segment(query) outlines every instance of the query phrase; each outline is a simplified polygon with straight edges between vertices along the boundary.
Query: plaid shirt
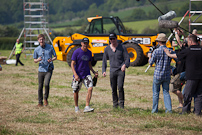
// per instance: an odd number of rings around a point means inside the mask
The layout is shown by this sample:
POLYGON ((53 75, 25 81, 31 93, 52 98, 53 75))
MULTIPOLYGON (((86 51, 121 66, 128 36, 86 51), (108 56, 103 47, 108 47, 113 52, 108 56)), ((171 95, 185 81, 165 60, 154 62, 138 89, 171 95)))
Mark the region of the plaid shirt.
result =
MULTIPOLYGON (((166 80, 170 79, 170 73, 171 75, 170 68, 170 63, 172 59, 166 55, 166 53, 164 51, 165 48, 168 48, 164 45, 162 46, 158 47, 160 48, 155 49, 149 62, 150 66, 151 65, 155 62, 156 64, 154 74, 154 78, 156 78, 158 80, 166 80)), ((173 53, 174 53, 174 51, 170 52, 173 53)))

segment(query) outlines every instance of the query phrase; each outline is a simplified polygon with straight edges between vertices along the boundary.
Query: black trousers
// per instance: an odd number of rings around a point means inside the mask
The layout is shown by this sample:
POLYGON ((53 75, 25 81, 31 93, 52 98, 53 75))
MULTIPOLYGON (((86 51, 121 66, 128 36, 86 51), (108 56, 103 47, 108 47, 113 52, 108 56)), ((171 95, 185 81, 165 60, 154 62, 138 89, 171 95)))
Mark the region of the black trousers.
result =
POLYGON ((44 99, 47 100, 49 95, 49 91, 50 87, 49 86, 52 74, 52 70, 51 72, 38 72, 38 84, 39 82, 38 91, 38 98, 39 104, 43 104, 43 89, 44 79, 45 81, 45 90, 44 99))
POLYGON ((192 97, 195 96, 194 106, 195 110, 195 114, 198 115, 202 114, 201 113, 202 105, 202 79, 198 79, 194 80, 187 80, 183 96, 184 100, 184 102, 182 110, 183 113, 189 113, 191 109, 191 105, 192 97))
POLYGON ((124 90, 123 85, 124 87, 125 72, 123 72, 120 70, 114 72, 110 72, 110 80, 112 91, 113 107, 118 107, 118 105, 122 108, 124 108, 124 98, 125 100, 124 94, 124 90), (118 84, 119 96, 118 98, 117 91, 117 86, 118 84), (119 104, 118 102, 119 100, 119 104))
POLYGON ((20 61, 20 57, 21 53, 20 54, 16 54, 16 66, 17 66, 19 62, 21 65, 25 65, 20 61))

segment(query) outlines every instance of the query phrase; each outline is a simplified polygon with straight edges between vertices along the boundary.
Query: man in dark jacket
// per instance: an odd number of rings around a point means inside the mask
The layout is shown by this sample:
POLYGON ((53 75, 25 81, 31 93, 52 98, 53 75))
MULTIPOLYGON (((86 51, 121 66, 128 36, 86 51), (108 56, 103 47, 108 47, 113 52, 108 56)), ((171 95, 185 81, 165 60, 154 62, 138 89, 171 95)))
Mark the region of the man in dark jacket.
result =
POLYGON ((117 39, 117 37, 115 33, 111 33, 109 36, 109 41, 110 39, 111 44, 105 48, 105 49, 103 57, 102 70, 103 76, 106 77, 107 59, 111 60, 110 61, 110 81, 112 90, 113 106, 113 107, 117 108, 119 104, 120 108, 124 109, 124 90, 123 85, 124 87, 125 72, 126 68, 128 68, 130 64, 130 59, 127 51, 124 45, 118 44, 117 39), (119 96, 118 98, 117 91, 117 86, 118 84, 119 96), (119 103, 118 102, 119 99, 119 103))
POLYGON ((201 115, 202 103, 202 61, 202 46, 201 48, 199 44, 198 46, 197 36, 193 35, 189 35, 188 38, 188 44, 190 47, 188 48, 183 50, 176 55, 177 54, 170 54, 169 50, 165 50, 165 51, 168 56, 173 58, 176 57, 180 60, 185 60, 186 62, 186 78, 187 80, 183 96, 184 100, 183 108, 182 109, 182 113, 190 113, 191 107, 191 101, 193 96, 195 95, 195 100, 194 104, 195 108, 195 114, 197 115, 201 115))

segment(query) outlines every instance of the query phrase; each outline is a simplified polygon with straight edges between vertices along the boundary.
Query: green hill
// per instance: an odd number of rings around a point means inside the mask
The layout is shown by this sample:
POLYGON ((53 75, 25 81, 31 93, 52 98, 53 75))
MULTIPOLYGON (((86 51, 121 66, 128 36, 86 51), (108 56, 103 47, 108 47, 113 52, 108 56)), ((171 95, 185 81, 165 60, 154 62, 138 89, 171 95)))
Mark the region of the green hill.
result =
MULTIPOLYGON (((133 30, 137 31, 137 34, 141 34, 145 28, 148 28, 153 29, 158 27, 158 21, 157 19, 153 19, 151 20, 136 21, 130 22, 123 22, 124 26, 133 30)), ((59 32, 64 31, 66 27, 61 27, 57 28, 52 28, 53 31, 59 32)), ((71 28, 77 30, 78 30, 82 27, 80 26, 73 26, 69 28, 71 28)), ((182 17, 177 17, 172 20, 177 21, 179 22, 180 21, 182 17)), ((187 20, 188 19, 188 15, 185 19, 187 20)), ((187 25, 183 23, 185 22, 181 23, 185 25, 187 25)), ((113 24, 109 24, 107 25, 111 25, 113 24)))
MULTIPOLYGON (((120 16, 118 17, 122 19, 124 18, 128 15, 132 14, 133 10, 139 8, 143 9, 147 14, 152 11, 154 10, 158 10, 156 9, 155 8, 155 7, 149 3, 150 4, 142 6, 130 8, 116 12, 112 13, 109 14, 115 16, 120 16)), ((186 3, 188 3, 188 1, 186 2, 183 0, 184 1, 180 0, 174 0, 176 1, 172 1, 158 2, 157 4, 157 0, 155 4, 160 10, 164 10, 162 9, 162 5, 167 5, 165 6, 169 7, 169 10, 173 10, 180 7, 186 3)), ((188 6, 186 10, 190 9, 189 8, 188 6)))
MULTIPOLYGON (((161 14, 151 3, 148 2, 144 4, 144 5, 127 8, 119 10, 115 12, 114 11, 109 12, 109 16, 117 16, 124 22, 129 22, 134 21, 135 18, 136 21, 148 20, 157 18, 162 15, 161 14), (140 9, 144 11, 146 13, 139 19, 137 18, 136 20, 135 16, 137 15, 134 13, 133 12, 138 9, 140 9), (132 21, 133 16, 134 18, 132 21)), ((166 13, 171 10, 175 10, 178 17, 183 16, 185 12, 189 9, 188 1, 180 0, 170 1, 158 0, 160 1, 155 1, 155 5, 163 12, 166 13)), ((82 18, 70 21, 64 21, 56 23, 56 22, 50 24, 50 27, 54 28, 54 30, 59 31, 64 29, 58 27, 65 27, 74 25, 78 25, 76 27, 80 25, 81 25, 81 23, 87 22, 86 20, 87 16, 88 17, 99 15, 103 15, 101 14, 96 14, 96 12, 92 15, 85 16, 86 18, 82 18)), ((141 14, 140 12, 139 14, 141 14)), ((145 21, 147 22, 149 21, 145 21)))

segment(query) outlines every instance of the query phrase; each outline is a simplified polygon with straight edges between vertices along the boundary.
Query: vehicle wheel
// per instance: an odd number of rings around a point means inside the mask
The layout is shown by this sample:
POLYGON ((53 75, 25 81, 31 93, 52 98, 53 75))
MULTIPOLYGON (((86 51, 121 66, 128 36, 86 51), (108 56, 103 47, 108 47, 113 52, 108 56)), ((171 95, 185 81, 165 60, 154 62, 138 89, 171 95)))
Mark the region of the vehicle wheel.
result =
POLYGON ((148 62, 148 57, 144 56, 141 66, 143 66, 147 64, 148 62))
POLYGON ((137 44, 127 43, 125 46, 129 54, 130 58, 130 66, 140 66, 142 64, 144 57, 143 51, 141 47, 137 44))
POLYGON ((96 65, 97 61, 93 59, 95 58, 93 56, 92 58, 91 65, 94 66, 96 65))
POLYGON ((79 46, 75 46, 75 47, 71 49, 68 53, 66 57, 66 60, 69 66, 71 67, 71 60, 73 52, 77 49, 81 47, 79 46))

